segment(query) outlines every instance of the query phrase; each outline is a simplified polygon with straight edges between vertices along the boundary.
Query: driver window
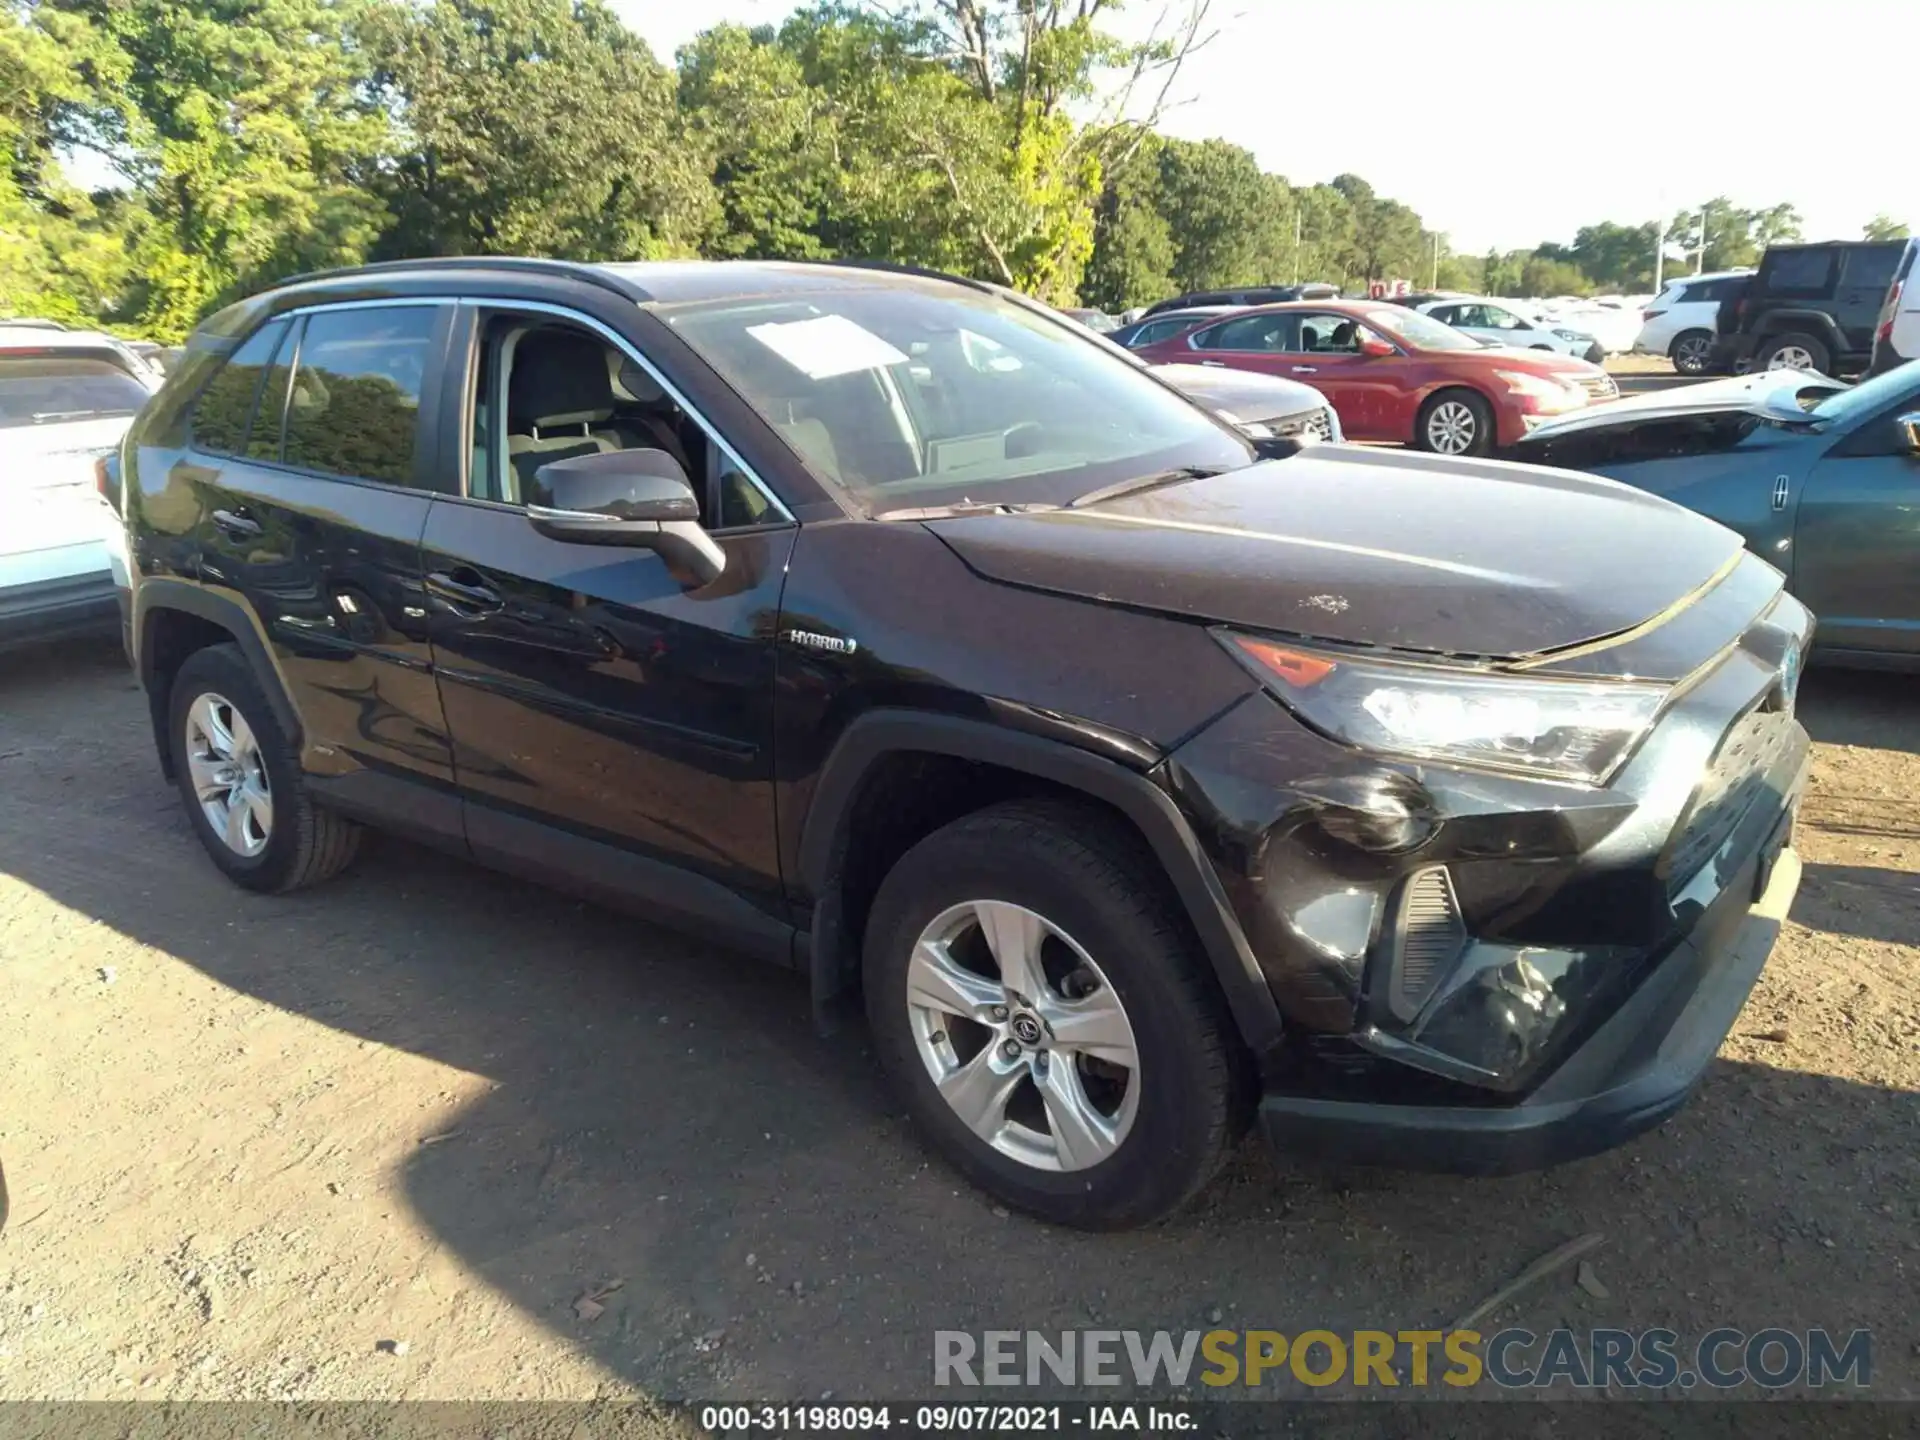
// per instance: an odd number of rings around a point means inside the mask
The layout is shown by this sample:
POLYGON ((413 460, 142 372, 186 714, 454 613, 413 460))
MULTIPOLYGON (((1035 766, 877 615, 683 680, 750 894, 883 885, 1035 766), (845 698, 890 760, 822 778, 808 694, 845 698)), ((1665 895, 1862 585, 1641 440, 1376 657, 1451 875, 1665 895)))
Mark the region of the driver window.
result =
POLYGON ((780 517, 762 491, 645 368, 595 332, 543 316, 495 314, 485 321, 473 370, 468 494, 512 505, 544 502, 536 472, 551 461, 589 454, 643 448, 662 450, 680 464, 699 498, 702 524, 712 531, 749 526, 780 517))
POLYGON ((1336 314, 1311 314, 1300 317, 1301 351, 1321 354, 1334 353, 1359 355, 1361 327, 1358 322, 1349 317, 1336 314))

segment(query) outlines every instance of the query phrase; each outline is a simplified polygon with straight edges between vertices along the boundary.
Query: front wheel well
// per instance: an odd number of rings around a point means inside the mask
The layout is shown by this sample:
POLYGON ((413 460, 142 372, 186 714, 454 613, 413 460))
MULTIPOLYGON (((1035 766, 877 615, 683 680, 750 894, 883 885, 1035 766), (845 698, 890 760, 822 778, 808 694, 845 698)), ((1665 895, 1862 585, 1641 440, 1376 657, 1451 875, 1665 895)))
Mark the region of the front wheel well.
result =
POLYGON ((237 637, 218 623, 187 611, 157 607, 145 616, 139 660, 139 675, 148 700, 150 719, 164 775, 173 779, 172 749, 167 732, 170 698, 175 675, 191 655, 211 646, 236 642, 237 637))
POLYGON ((1152 862, 1152 850, 1134 823, 1115 806, 1065 784, 1006 766, 936 752, 899 750, 880 755, 868 768, 850 802, 835 843, 832 862, 817 902, 829 923, 816 926, 816 944, 827 945, 827 953, 813 957, 816 968, 824 965, 835 992, 858 985, 861 948, 871 907, 883 880, 903 855, 926 837, 967 815, 1013 799, 1058 799, 1069 803, 1086 816, 1088 824, 1112 830, 1152 862))

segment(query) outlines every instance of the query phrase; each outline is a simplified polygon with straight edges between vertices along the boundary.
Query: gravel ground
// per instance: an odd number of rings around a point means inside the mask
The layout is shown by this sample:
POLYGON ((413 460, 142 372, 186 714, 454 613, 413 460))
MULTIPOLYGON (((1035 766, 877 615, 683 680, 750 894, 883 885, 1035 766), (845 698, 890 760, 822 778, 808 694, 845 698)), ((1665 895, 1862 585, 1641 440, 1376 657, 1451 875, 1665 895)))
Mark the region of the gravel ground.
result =
POLYGON ((1807 880, 1775 957, 1698 1097, 1674 1122, 1627 1149, 1545 1174, 1484 1181, 1305 1168, 1250 1146, 1194 1210, 1151 1232, 1105 1238, 1058 1232, 998 1211, 923 1152, 884 1093, 858 1038, 817 1041, 799 981, 609 913, 392 841, 377 841, 340 881, 288 900, 231 889, 204 860, 152 756, 140 698, 115 651, 84 647, 9 659, 0 670, 0 1145, 13 1191, 13 1223, 0 1239, 0 1398, 355 1399, 911 1396, 928 1390, 933 1329, 1008 1326, 1399 1328, 1446 1323, 1552 1247, 1591 1231, 1606 1238, 1590 1259, 1604 1299, 1556 1274, 1484 1324, 1667 1326, 1694 1337, 1715 1326, 1873 1328, 1876 1393, 1919 1397, 1914 1269, 1920 1266, 1920 1014, 1913 983, 1920 942, 1920 699, 1911 680, 1814 673, 1803 706, 1820 747, 1801 834, 1807 880))

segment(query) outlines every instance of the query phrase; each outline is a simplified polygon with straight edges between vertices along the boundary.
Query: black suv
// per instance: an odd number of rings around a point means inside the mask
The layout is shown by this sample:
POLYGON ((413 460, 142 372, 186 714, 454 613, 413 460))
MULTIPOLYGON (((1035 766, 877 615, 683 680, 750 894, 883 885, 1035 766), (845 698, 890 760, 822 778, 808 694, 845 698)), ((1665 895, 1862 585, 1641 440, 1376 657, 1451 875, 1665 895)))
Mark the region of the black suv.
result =
POLYGON ((1838 376, 1853 376, 1866 371, 1889 290, 1917 241, 1905 239, 1881 242, 1834 242, 1769 246, 1752 278, 1721 299, 1711 367, 1731 372, 1777 368, 1807 369, 1838 376))
POLYGON ((510 871, 639 908, 806 973, 823 1020, 861 993, 878 1055, 933 1142, 982 1187, 1041 1216, 1090 1227, 1142 1223, 1195 1194, 1254 1115, 1277 1144, 1362 1160, 1483 1171, 1538 1165, 1607 1147, 1671 1114, 1708 1063, 1761 969, 1800 869, 1786 841, 1808 754, 1792 701, 1811 618, 1735 534, 1647 494, 1571 473, 1246 436, 1069 320, 966 280, 850 266, 674 263, 597 266, 502 259, 406 263, 300 279, 205 322, 122 448, 119 492, 133 563, 127 633, 162 760, 213 863, 246 888, 286 892, 346 866, 365 821, 510 871))

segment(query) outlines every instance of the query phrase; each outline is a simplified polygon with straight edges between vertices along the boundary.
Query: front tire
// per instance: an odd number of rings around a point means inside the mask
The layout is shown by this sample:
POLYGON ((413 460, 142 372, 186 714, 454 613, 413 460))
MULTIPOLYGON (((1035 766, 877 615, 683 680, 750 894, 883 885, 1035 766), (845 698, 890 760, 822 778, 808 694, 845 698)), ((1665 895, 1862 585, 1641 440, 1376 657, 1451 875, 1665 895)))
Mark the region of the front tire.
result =
POLYGON ((356 854, 361 832, 357 825, 312 803, 293 747, 280 728, 258 681, 238 645, 223 644, 196 651, 183 662, 171 686, 169 728, 175 781, 196 834, 216 866, 235 883, 252 890, 279 894, 316 883, 342 870, 356 854))
POLYGON ((1706 375, 1711 368, 1714 337, 1709 331, 1695 329, 1682 332, 1670 345, 1669 357, 1676 373, 1685 376, 1694 377, 1706 375))
POLYGON ((1752 368, 1765 370, 1795 369, 1826 374, 1831 361, 1829 349, 1817 338, 1803 332, 1785 332, 1764 342, 1756 355, 1752 368))
POLYGON ((1481 395, 1462 389, 1448 389, 1435 394, 1422 406, 1416 421, 1414 440, 1416 447, 1440 454, 1477 456, 1489 453, 1495 442, 1495 425, 1491 406, 1481 395))
POLYGON ((912 847, 883 881, 867 926, 864 962, 867 1011, 878 1056, 924 1133, 961 1174, 1007 1204, 1052 1222, 1090 1229, 1125 1229, 1167 1216, 1193 1197, 1222 1165, 1244 1122, 1247 1062, 1229 1032, 1215 984, 1160 875, 1131 835, 1099 812, 1060 802, 1012 802, 967 815, 912 847))

